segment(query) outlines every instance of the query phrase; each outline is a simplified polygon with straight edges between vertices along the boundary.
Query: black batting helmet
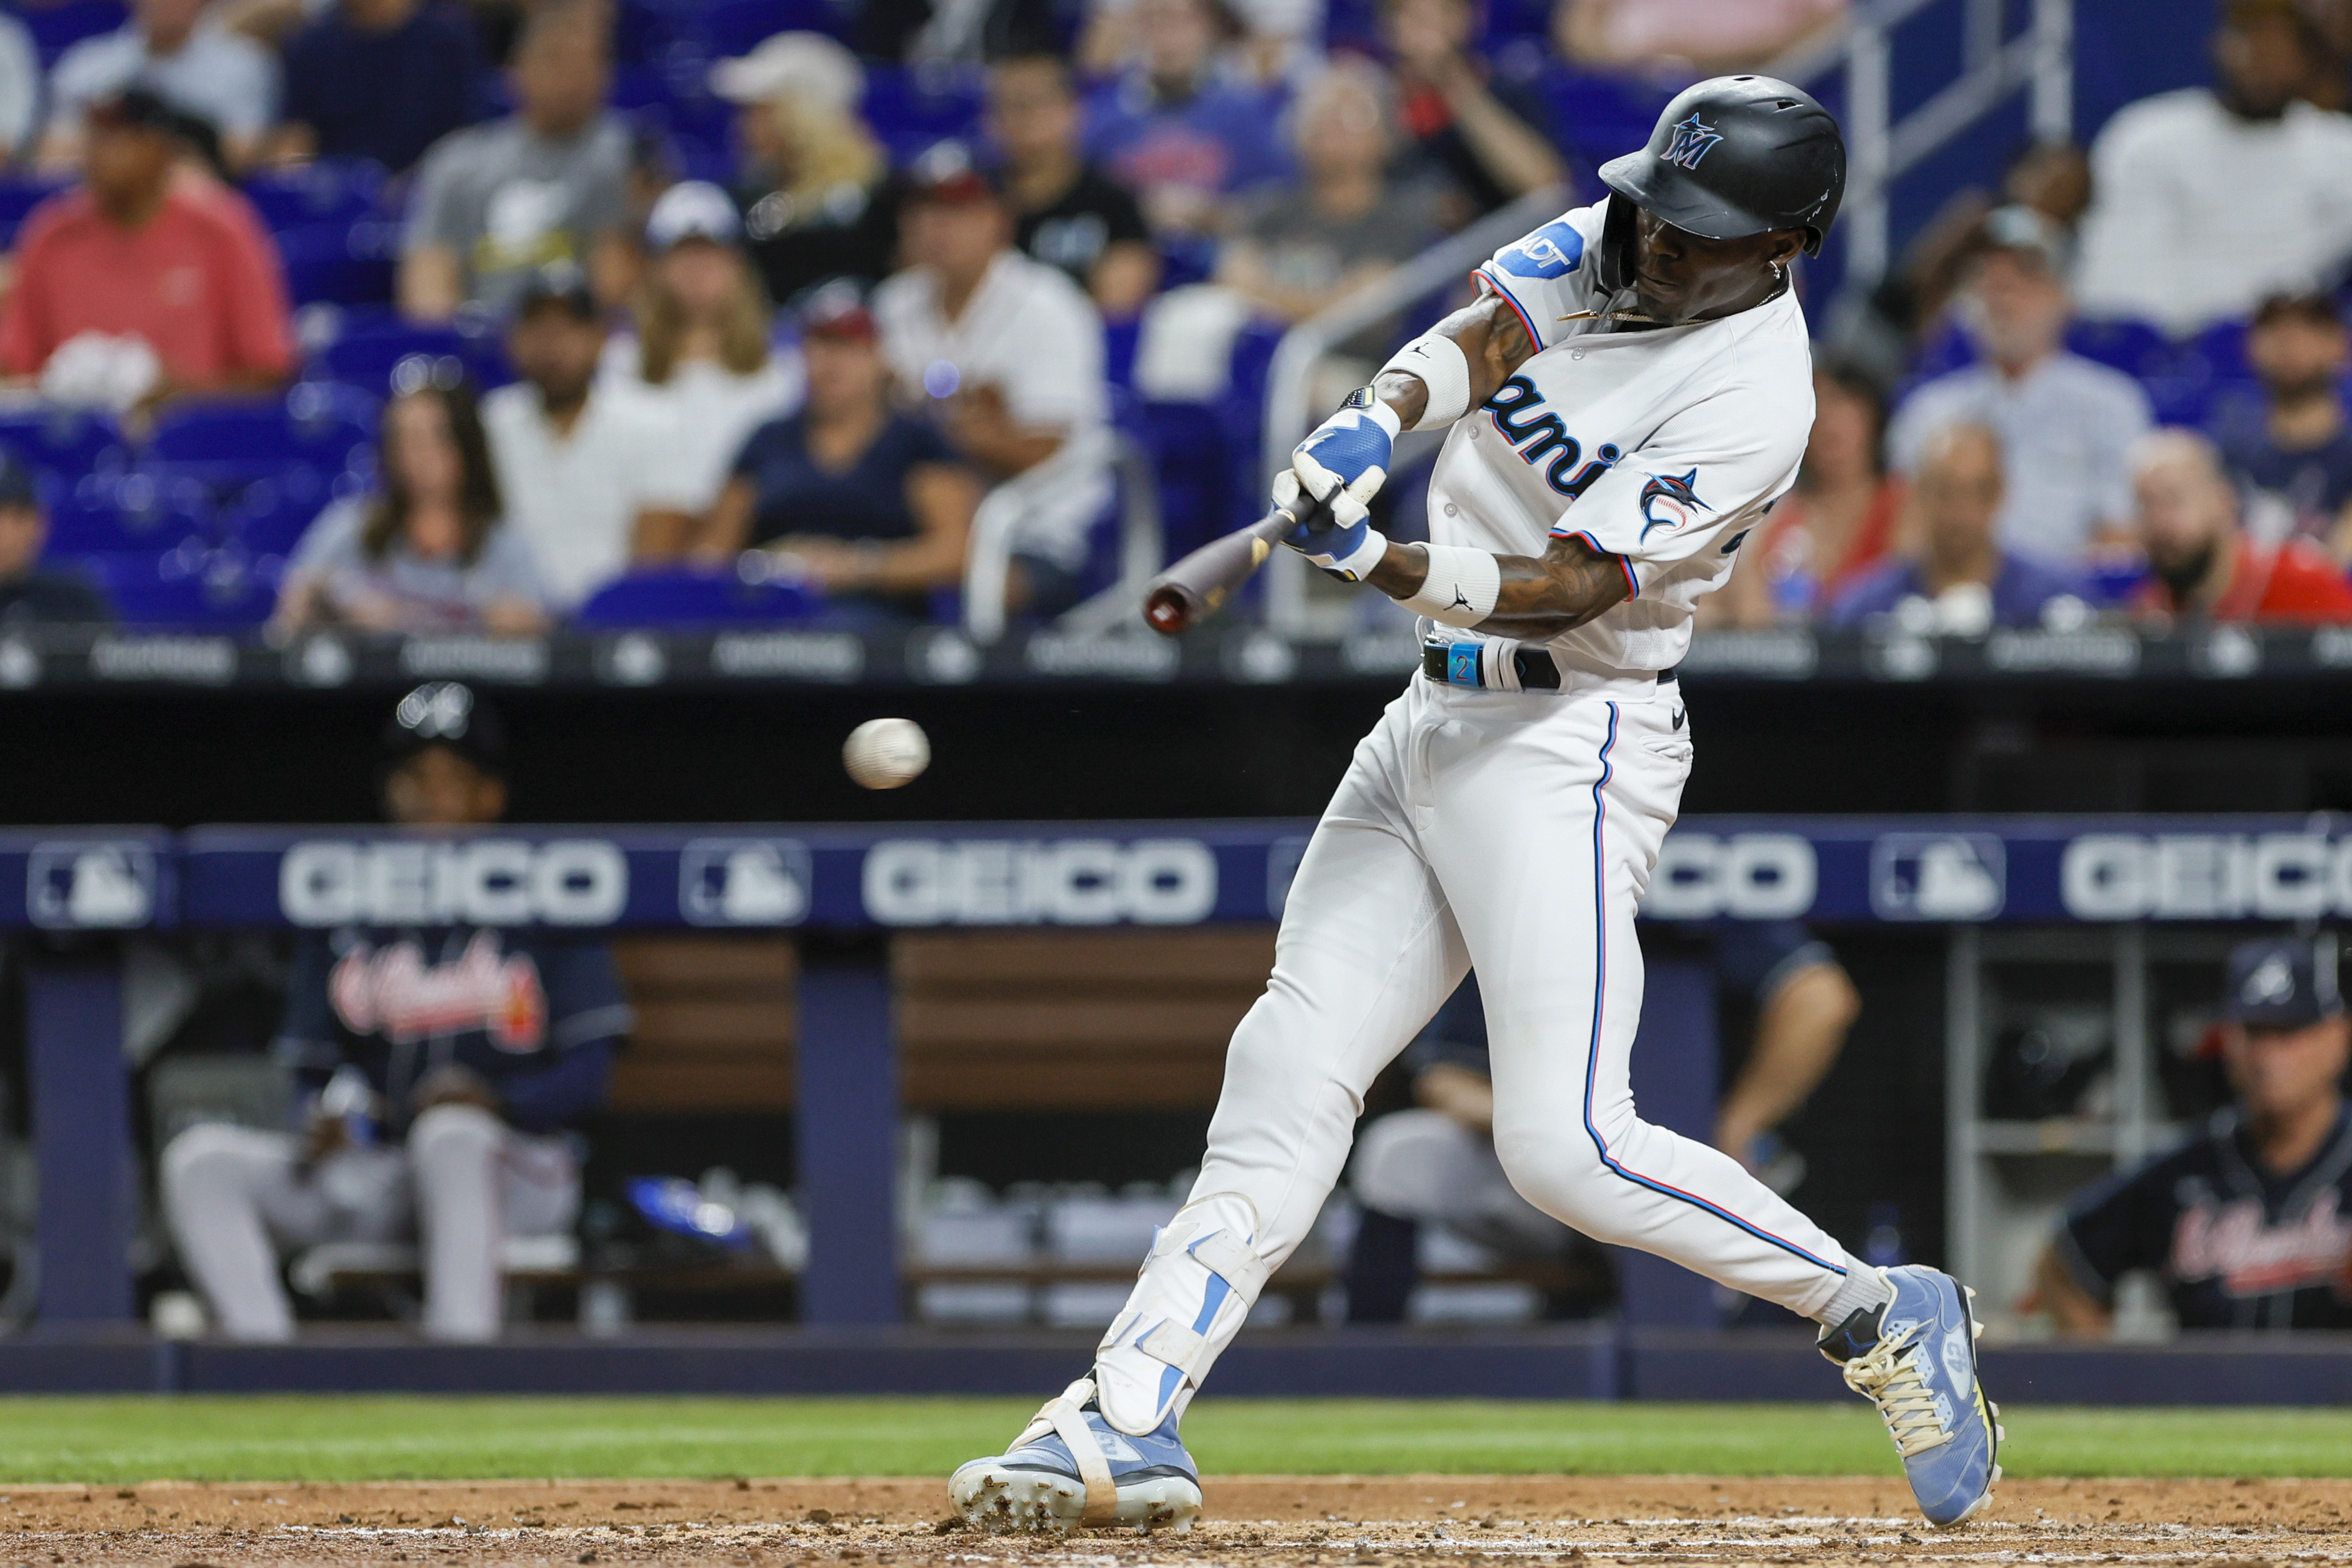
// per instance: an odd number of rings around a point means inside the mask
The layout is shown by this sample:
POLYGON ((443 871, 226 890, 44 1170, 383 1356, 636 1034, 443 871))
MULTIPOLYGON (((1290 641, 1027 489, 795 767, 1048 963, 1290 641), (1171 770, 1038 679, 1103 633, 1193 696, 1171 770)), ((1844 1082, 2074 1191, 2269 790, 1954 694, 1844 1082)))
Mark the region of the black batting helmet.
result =
POLYGON ((1807 231, 1806 253, 1816 255, 1840 205, 1845 181, 1845 146, 1836 120, 1813 98, 1794 85, 1762 76, 1744 75, 1705 79, 1676 96, 1663 111, 1646 147, 1602 164, 1599 174, 1611 190, 1675 226, 1706 238, 1727 239, 1792 227, 1807 231))

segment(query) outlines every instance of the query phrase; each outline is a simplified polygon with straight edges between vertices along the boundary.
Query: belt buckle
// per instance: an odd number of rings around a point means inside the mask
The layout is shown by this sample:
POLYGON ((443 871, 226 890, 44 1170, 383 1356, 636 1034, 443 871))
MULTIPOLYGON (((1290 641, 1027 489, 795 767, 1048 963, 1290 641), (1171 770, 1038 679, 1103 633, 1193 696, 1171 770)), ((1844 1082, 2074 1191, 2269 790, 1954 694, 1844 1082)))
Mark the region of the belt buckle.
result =
POLYGON ((1484 645, 1475 641, 1449 643, 1446 654, 1446 679, 1449 684, 1475 688, 1482 686, 1481 671, 1481 656, 1484 645))

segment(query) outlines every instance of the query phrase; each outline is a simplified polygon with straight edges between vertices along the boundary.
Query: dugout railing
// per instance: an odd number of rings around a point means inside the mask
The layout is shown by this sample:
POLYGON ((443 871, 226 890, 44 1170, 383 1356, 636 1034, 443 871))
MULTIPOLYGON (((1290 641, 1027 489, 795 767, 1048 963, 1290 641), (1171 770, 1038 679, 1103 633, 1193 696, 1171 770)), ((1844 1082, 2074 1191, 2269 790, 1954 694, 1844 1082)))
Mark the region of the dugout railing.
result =
MULTIPOLYGON (((136 1203, 119 934, 181 928, 257 930, 454 920, 616 933, 789 934, 798 942, 792 1106, 809 1255, 799 1282, 806 1333, 888 1332, 903 1304, 894 1182, 903 1077, 887 940, 898 935, 1013 927, 1181 929, 1265 925, 1277 918, 1311 823, 1282 821, 894 826, 531 827, 430 840, 374 828, 40 830, 0 835, 0 926, 22 934, 31 1124, 39 1179, 37 1333, 146 1345, 133 1320, 129 1250, 136 1203)), ((1643 913, 1654 920, 1802 919, 1832 926, 1903 926, 1944 934, 1955 977, 1942 1050, 1954 1078, 1949 1141, 1971 1156, 2034 1134, 1969 1130, 1989 1024, 1976 1006, 1985 944, 2058 953, 2087 942, 2113 944, 2124 1008, 2147 987, 2126 972, 2148 931, 2219 936, 2233 925, 2321 925, 2352 911, 2352 833, 2313 817, 2048 819, 1688 818, 1670 835, 1643 913)), ((1736 1385, 1754 1393, 1827 1390, 1799 1347, 1742 1348, 1707 1332, 1718 1312, 1709 1286, 1670 1266, 1633 1257, 1623 1271, 1623 1319, 1639 1329, 1543 1329, 1528 1340, 1573 1351, 1542 1382, 1593 1392, 1704 1392, 1724 1355, 1748 1357, 1736 1385)), ((1696 963, 1654 967, 1636 1058, 1636 1093, 1652 1119, 1702 1135, 1712 1123, 1716 1049, 1712 980, 1696 963)), ((2273 1344, 2216 1378, 2217 1396, 2305 1398, 2352 1391, 2352 1354, 2326 1346, 2273 1344)), ((1486 1368, 1458 1341, 1451 1361, 1421 1359, 1407 1384, 1423 1390, 1537 1391, 1510 1380, 1507 1354, 1486 1368)), ((1294 1339, 1277 1385, 1345 1385, 1344 1362, 1294 1339)), ((2145 1112, 2104 1135, 2049 1131, 2051 1147, 2069 1151, 2087 1137, 2118 1158, 2147 1145, 2145 1112)), ((1956 1154, 1949 1204, 1962 1220, 1981 1175, 1956 1154)), ((855 1354, 815 1374, 820 1386, 855 1386, 855 1354)), ((368 1377, 361 1364, 393 1352, 375 1344, 345 1354, 341 1376, 368 1377)), ((164 1348, 152 1354, 241 1365, 237 1352, 164 1348)), ((1986 1260, 1961 1223, 1952 1245, 1980 1269, 1986 1260)), ((2168 1361, 2168 1386, 2196 1398, 2197 1385, 2168 1361)), ((720 1347, 673 1347, 681 1366, 720 1347)), ((9 1355, 0 1383, 30 1364, 9 1355)))

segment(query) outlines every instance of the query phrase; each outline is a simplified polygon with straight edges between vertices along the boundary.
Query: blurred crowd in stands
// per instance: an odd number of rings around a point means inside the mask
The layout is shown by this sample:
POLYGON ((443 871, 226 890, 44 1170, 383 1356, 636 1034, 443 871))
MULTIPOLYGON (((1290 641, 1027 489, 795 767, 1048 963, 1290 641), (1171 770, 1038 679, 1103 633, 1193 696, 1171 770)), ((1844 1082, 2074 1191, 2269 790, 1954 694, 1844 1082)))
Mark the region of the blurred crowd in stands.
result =
MULTIPOLYGON (((1643 140, 1657 105, 1692 77, 1816 55, 1845 24, 1843 0, 22 0, 0 17, 0 235, 9 236, 0 346, 0 621, 522 633, 562 624, 746 620, 881 626, 959 618, 971 591, 1048 619, 1112 581, 1121 516, 1149 484, 1171 557, 1255 515, 1265 369, 1274 340, 1481 216, 1539 191, 1589 201, 1593 164, 1643 140)), ((1819 414, 1803 475, 1703 615, 1710 627, 1874 622, 1955 635, 2095 617, 2352 622, 2352 351, 2343 294, 2352 237, 2352 0, 2221 0, 2211 39, 2213 82, 2127 106, 2084 149, 2044 142, 2019 151, 1997 191, 1958 193, 1879 281, 1813 298, 1819 414)), ((1350 384, 1444 301, 1402 306, 1337 346, 1335 383, 1350 384)))

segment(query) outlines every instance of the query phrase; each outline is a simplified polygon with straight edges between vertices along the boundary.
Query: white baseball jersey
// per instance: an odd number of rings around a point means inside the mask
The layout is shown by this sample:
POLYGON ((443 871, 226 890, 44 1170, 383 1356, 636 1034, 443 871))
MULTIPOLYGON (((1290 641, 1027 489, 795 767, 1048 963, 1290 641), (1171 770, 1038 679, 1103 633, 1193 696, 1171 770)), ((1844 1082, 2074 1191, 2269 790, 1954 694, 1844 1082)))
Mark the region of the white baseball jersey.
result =
POLYGON ((1725 1154, 1638 1116, 1629 1067, 1642 1009, 1644 968, 1633 922, 1695 756, 1678 684, 1655 678, 1683 654, 1694 602, 1727 575, 1740 541, 1793 481, 1813 413, 1802 314, 1788 296, 1725 319, 1641 332, 1585 317, 1603 305, 1590 274, 1605 208, 1570 213, 1500 252, 1477 276, 1521 316, 1539 350, 1496 396, 1450 431, 1433 479, 1429 517, 1437 541, 1536 557, 1557 533, 1624 559, 1636 597, 1549 645, 1580 676, 1553 691, 1499 690, 1413 676, 1356 753, 1299 863, 1286 902, 1271 982, 1234 1033, 1200 1174, 1185 1209, 1161 1232, 1134 1291, 1097 1350, 1097 1396, 1112 1427, 1139 1436, 1178 1415, 1247 1315, 1260 1286, 1307 1233, 1344 1166, 1369 1086, 1475 966, 1488 1022, 1496 1103, 1491 1161, 1530 1207, 1599 1240, 1639 1248, 1808 1316, 1828 1309, 1853 1264, 1838 1242, 1725 1154))
POLYGON ((1739 547, 1772 504, 1793 485, 1813 417, 1810 350, 1803 315, 1791 291, 1733 317, 1649 330, 1594 317, 1607 303, 1593 277, 1607 202, 1571 212, 1501 250, 1473 276, 1516 313, 1538 350, 1486 404, 1454 423, 1434 468, 1428 507, 1432 541, 1540 558, 1550 536, 1571 535, 1625 561, 1632 596, 1592 622, 1551 642, 1556 657, 1585 669, 1632 672, 1672 667, 1688 647, 1693 605, 1728 577, 1739 547))

